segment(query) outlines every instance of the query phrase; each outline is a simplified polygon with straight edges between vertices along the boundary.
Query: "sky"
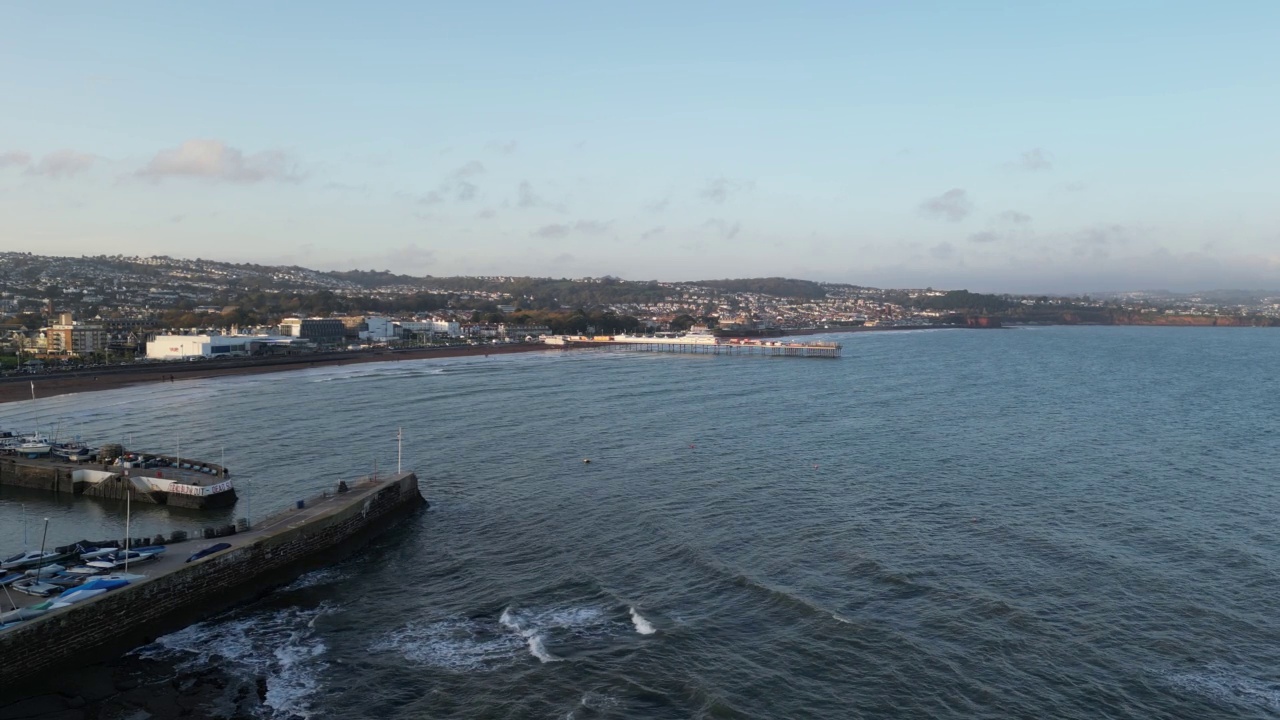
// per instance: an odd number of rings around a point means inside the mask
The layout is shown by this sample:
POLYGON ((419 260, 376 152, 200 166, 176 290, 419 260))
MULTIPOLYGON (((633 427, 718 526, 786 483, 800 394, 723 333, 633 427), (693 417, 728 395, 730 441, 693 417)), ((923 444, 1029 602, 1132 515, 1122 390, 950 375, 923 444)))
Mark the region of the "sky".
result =
POLYGON ((617 276, 640 281, 779 276, 887 287, 967 288, 973 291, 1055 293, 1150 289, 1280 289, 1280 2, 1104 2, 565 2, 15 2, 0 8, 0 249, 59 255, 137 254, 439 275, 617 276))

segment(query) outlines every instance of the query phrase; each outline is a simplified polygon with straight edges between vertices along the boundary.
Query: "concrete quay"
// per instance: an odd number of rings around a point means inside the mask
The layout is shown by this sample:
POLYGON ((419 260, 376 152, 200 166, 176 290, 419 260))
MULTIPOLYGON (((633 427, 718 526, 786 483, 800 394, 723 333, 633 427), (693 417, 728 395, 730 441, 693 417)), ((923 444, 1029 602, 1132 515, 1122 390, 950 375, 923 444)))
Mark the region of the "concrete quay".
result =
MULTIPOLYGON (((302 574, 345 557, 426 504, 413 472, 382 479, 363 479, 349 484, 347 492, 329 492, 306 501, 304 507, 282 511, 233 536, 175 544, 159 559, 131 566, 129 572, 146 575, 145 579, 0 631, 0 699, 34 694, 60 671, 103 661, 290 582, 302 574), (192 553, 217 542, 228 542, 232 547, 191 563, 184 562, 192 553)), ((10 609, 10 595, 19 608, 45 601, 10 591, 9 596, 0 596, 0 608, 10 609)))
MULTIPOLYGON (((133 501, 199 510, 224 508, 235 505, 237 496, 223 467, 212 463, 198 463, 210 468, 212 472, 207 474, 176 467, 163 467, 150 469, 128 468, 92 462, 74 462, 53 456, 30 458, 17 455, 0 456, 0 488, 7 486, 77 496, 123 501, 130 495, 133 501), (154 489, 144 476, 163 476, 173 483, 190 487, 180 487, 170 484, 168 492, 154 489), (88 475, 94 475, 94 483, 84 478, 88 475), (197 490, 210 494, 194 494, 197 490), (191 492, 179 492, 182 488, 191 492)), ((151 453, 146 457, 177 463, 177 458, 151 453)))

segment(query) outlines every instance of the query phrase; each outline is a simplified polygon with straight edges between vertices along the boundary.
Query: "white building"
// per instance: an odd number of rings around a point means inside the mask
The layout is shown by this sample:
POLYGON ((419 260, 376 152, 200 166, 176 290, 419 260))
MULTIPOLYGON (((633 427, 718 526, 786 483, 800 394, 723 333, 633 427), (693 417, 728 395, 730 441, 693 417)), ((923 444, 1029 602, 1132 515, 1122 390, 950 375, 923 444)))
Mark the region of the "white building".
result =
POLYGON ((428 334, 437 336, 460 337, 462 333, 459 322, 436 320, 426 320, 424 321, 401 321, 397 323, 405 335, 413 334, 420 335, 428 334))
POLYGON ((457 337, 461 336, 461 330, 460 323, 454 321, 434 320, 430 322, 433 332, 440 335, 447 335, 451 337, 457 337))
POLYGON ((361 330, 359 335, 362 340, 383 341, 393 339, 398 336, 397 323, 390 318, 377 316, 367 316, 363 323, 366 329, 361 330))
POLYGON ((159 335, 147 343, 147 358, 154 360, 179 360, 198 357, 207 358, 239 356, 249 355, 257 348, 266 345, 286 345, 298 342, 293 338, 262 335, 159 335))

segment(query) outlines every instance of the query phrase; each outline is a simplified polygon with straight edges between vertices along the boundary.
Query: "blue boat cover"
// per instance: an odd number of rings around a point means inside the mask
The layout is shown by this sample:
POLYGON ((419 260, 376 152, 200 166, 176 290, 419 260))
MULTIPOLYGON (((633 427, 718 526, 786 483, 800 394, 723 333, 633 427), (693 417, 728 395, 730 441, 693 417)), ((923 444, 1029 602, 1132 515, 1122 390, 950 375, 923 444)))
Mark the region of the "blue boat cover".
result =
POLYGON ((127 580, 119 579, 96 578, 88 581, 78 586, 77 590, 84 590, 101 589, 108 590, 122 587, 129 584, 127 580))
POLYGON ((228 548, 232 546, 228 543, 223 542, 215 544, 207 548, 201 550, 191 555, 185 562, 190 562, 199 559, 228 548))

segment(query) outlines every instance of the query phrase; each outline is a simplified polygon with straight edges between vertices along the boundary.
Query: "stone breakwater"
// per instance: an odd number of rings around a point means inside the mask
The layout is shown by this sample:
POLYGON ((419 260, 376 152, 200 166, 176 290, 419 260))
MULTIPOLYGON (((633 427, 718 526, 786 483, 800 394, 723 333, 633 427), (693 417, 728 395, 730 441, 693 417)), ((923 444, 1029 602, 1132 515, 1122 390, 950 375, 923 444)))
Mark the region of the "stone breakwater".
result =
POLYGON ((308 508, 286 511, 259 524, 254 530, 228 538, 232 548, 187 565, 177 557, 163 559, 164 565, 138 569, 149 575, 147 579, 0 632, 0 699, 36 693, 42 684, 62 670, 105 660, 291 581, 303 573, 331 563, 361 548, 368 540, 425 505, 415 474, 407 473, 386 480, 356 482, 346 492, 328 495, 309 504, 308 508))

